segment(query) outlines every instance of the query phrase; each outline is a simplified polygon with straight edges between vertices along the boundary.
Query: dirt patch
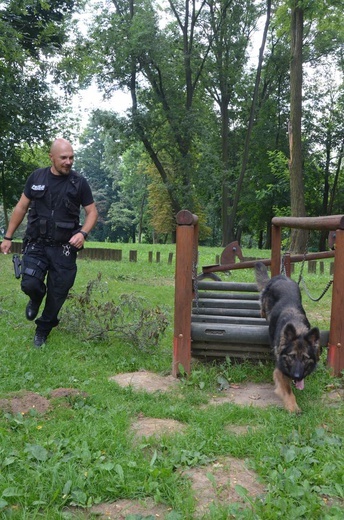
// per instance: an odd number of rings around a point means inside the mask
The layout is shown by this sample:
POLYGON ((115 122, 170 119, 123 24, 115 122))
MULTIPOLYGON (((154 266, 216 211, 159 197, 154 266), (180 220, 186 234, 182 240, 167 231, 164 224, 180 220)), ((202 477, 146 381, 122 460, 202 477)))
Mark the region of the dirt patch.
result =
POLYGON ((19 394, 15 395, 10 398, 0 400, 0 409, 6 412, 9 412, 15 414, 26 414, 32 411, 36 411, 37 413, 44 414, 49 410, 50 406, 49 400, 43 397, 38 394, 31 392, 20 392, 19 394))
POLYGON ((114 381, 122 387, 127 387, 131 386, 135 390, 143 390, 150 393, 160 391, 164 392, 174 388, 178 385, 178 380, 171 376, 161 376, 155 373, 142 370, 142 371, 118 374, 109 378, 110 381, 114 381))
MULTIPOLYGON (((209 512, 209 508, 212 504, 216 505, 227 504, 231 502, 237 502, 242 503, 245 507, 245 501, 237 491, 235 486, 240 486, 246 489, 247 495, 252 498, 264 494, 264 486, 258 482, 256 474, 251 470, 246 467, 244 461, 230 457, 225 457, 209 465, 196 468, 189 468, 180 472, 180 475, 188 479, 191 485, 191 491, 195 499, 196 505, 194 519, 201 518, 205 513, 209 512)), ((111 504, 99 504, 90 508, 90 513, 97 514, 103 519, 109 519, 124 520, 129 515, 134 515, 151 516, 164 520, 172 510, 160 504, 156 504, 150 499, 142 501, 134 500, 120 500, 111 504)))
POLYGON ((197 503, 196 510, 196 517, 204 514, 208 511, 211 504, 219 505, 234 502, 240 502, 244 504, 244 500, 236 490, 236 486, 240 486, 245 488, 249 496, 253 498, 264 493, 264 486, 258 482, 255 472, 247 468, 243 460, 227 457, 219 460, 205 467, 191 468, 182 473, 191 479, 192 489, 197 503))
POLYGON ((160 437, 164 435, 172 434, 176 432, 183 432, 186 426, 178 421, 170 419, 162 419, 152 418, 141 416, 132 424, 132 429, 134 432, 136 437, 149 437, 153 436, 160 437))
MULTIPOLYGON (((266 407, 272 405, 282 407, 281 400, 274 394, 274 385, 270 384, 260 384, 248 383, 241 385, 230 385, 229 389, 223 391, 221 396, 211 398, 208 404, 222 404, 226 402, 242 405, 250 405, 260 407, 266 407)), ((122 387, 131 387, 135 390, 143 390, 150 393, 168 391, 177 387, 179 383, 178 379, 171 376, 161 376, 155 373, 146 371, 133 372, 118 374, 108 379, 115 382, 122 387)))
POLYGON ((323 402, 331 406, 336 406, 344 402, 344 389, 342 388, 337 388, 329 391, 323 396, 323 402))
POLYGON ((243 385, 232 385, 228 390, 224 390, 221 396, 211 398, 208 404, 215 405, 220 405, 226 403, 236 404, 243 406, 251 406, 263 408, 270 406, 277 406, 282 407, 282 401, 278 398, 274 392, 274 385, 270 384, 262 384, 248 383, 243 385))
MULTIPOLYGON (((20 413, 24 415, 32 411, 42 414, 46 413, 51 407, 50 400, 34 392, 26 392, 22 391, 17 394, 5 399, 0 399, 0 410, 14 414, 20 413)), ((70 388, 59 388, 54 390, 50 394, 50 398, 66 398, 80 395, 86 398, 87 394, 76 389, 70 388)))
POLYGON ((145 517, 149 515, 158 519, 163 520, 171 512, 171 508, 160 504, 155 504, 153 500, 149 498, 142 500, 131 500, 123 499, 113 503, 99 504, 91 507, 90 514, 96 514, 101 519, 106 519, 125 520, 130 515, 138 515, 138 517, 145 517))

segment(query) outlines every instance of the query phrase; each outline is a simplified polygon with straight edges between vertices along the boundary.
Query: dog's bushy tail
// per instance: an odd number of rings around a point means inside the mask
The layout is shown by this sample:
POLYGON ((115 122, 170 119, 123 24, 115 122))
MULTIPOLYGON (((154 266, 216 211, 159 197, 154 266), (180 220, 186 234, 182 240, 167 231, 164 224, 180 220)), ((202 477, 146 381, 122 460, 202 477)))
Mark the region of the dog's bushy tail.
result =
POLYGON ((270 279, 268 274, 267 267, 261 262, 257 262, 255 265, 255 273, 258 290, 261 291, 264 289, 270 279))

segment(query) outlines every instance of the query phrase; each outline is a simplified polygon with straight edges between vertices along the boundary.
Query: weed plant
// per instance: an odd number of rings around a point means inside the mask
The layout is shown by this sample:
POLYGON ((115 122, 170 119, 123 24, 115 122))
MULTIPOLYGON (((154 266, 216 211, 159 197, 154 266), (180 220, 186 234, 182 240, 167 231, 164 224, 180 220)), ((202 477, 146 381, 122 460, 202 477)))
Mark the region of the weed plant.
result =
MULTIPOLYGON (((49 519, 84 518, 88 507, 101 502, 149 497, 169 505, 171 512, 168 520, 193 519, 195 505, 188 482, 179 476, 177 469, 207 464, 226 455, 245 460, 257 473, 267 490, 262 497, 251 499, 243 488, 237 488, 247 506, 236 503, 211 506, 203 520, 252 519, 274 520, 280 518, 319 520, 343 518, 344 490, 343 403, 330 404, 324 397, 331 390, 342 387, 342 380, 331 377, 326 366, 326 351, 316 372, 308 378, 304 391, 297 395, 303 413, 298 417, 276 407, 260 408, 230 404, 203 407, 211 396, 220 394, 221 383, 271 382, 272 366, 268 363, 235 363, 228 360, 215 364, 195 363, 189 377, 183 375, 176 391, 154 394, 121 387, 109 380, 109 376, 143 369, 166 375, 171 372, 174 298, 174 266, 167 263, 168 254, 175 251, 172 245, 147 246, 120 244, 105 244, 123 250, 123 260, 119 262, 79 260, 79 270, 72 297, 65 303, 59 327, 53 330, 45 348, 37 350, 32 347, 34 325, 24 319, 27 300, 13 275, 11 256, 0 255, 1 280, 0 307, 1 355, 0 400, 8 399, 25 391, 49 398, 53 389, 74 388, 81 393, 67 398, 49 399, 50 409, 43 415, 33 409, 27 413, 0 411, 0 518, 49 519), (100 278, 102 286, 97 293, 98 317, 104 316, 107 301, 119 306, 123 296, 141 298, 146 309, 162 309, 166 320, 156 343, 142 349, 116 332, 95 337, 84 333, 96 311, 91 309, 82 328, 75 328, 76 314, 80 309, 76 303, 78 297, 85 294, 92 281, 100 278), (185 432, 136 442, 130 427, 139 414, 149 417, 175 419, 187 425, 185 432), (161 251, 161 263, 148 263, 149 250, 161 251), (248 427, 246 435, 237 435, 228 430, 227 425, 248 427), (138 262, 129 262, 129 249, 138 249, 138 262), (78 506, 80 513, 71 511, 70 506, 78 506)), ((304 292, 304 304, 312 324, 325 329, 329 327, 332 288, 319 302, 312 302, 304 292)), ((330 277, 330 261, 326 261, 324 274, 309 274, 304 267, 303 276, 313 296, 319 296, 330 277)), ((221 250, 200 247, 199 266, 214 264, 221 250)), ((220 274, 223 280, 254 281, 252 269, 220 274)), ((269 257, 268 251, 249 251, 248 257, 269 257)), ((298 279, 301 266, 297 264, 293 278, 298 279)), ((133 316, 127 313, 127 326, 137 311, 133 309, 133 316)))

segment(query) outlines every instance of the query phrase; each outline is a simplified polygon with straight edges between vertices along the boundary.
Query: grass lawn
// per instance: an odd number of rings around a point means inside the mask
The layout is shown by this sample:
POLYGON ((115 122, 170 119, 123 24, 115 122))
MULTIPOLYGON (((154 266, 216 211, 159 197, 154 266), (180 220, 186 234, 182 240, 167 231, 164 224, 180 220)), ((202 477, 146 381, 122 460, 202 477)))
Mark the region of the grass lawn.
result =
MULTIPOLYGON (((49 398, 54 389, 75 388, 81 393, 66 399, 54 399, 47 413, 41 414, 33 409, 27 413, 0 411, 0 518, 31 519, 49 519, 84 518, 88 507, 101 502, 150 497, 169 506, 170 512, 166 520, 194 519, 195 505, 187 479, 179 476, 178 469, 203 465, 228 455, 245 461, 258 475, 266 490, 263 496, 247 500, 247 508, 231 503, 212 508, 203 516, 204 520, 249 519, 343 519, 344 500, 343 402, 332 403, 325 398, 331 390, 342 387, 342 381, 331 377, 326 367, 326 352, 315 373, 310 376, 297 398, 303 412, 300 416, 290 415, 279 407, 259 408, 229 404, 203 407, 211 397, 219 394, 219 379, 223 378, 231 383, 254 382, 271 382, 272 367, 264 364, 197 364, 189 378, 183 378, 177 390, 167 393, 151 394, 121 387, 109 380, 109 376, 143 369, 166 375, 171 371, 172 353, 174 292, 174 264, 168 265, 168 254, 174 251, 174 245, 105 244, 124 251, 122 262, 79 260, 77 278, 72 294, 62 311, 60 324, 50 335, 46 346, 40 350, 32 348, 34 325, 24 318, 27 300, 12 272, 12 256, 1 255, 0 327, 1 337, 0 403, 25 391, 49 398), (186 426, 184 432, 141 443, 136 443, 129 425, 141 414, 147 417, 178 420, 186 426), (138 347, 134 345, 131 337, 141 304, 157 313, 157 306, 167 318, 167 327, 157 346, 144 334, 138 347), (117 308, 123 313, 123 321, 115 330, 108 319, 117 308), (248 426, 247 434, 238 436, 228 429, 227 425, 248 426), (161 252, 161 263, 148 263, 148 251, 161 252), (129 249, 138 250, 138 262, 129 262, 129 249), (90 300, 85 304, 89 281, 95 281, 90 300), (66 507, 73 505, 82 508, 77 514, 66 507)), ((304 305, 311 323, 325 330, 330 326, 331 288, 319 302, 313 302, 303 290, 304 305)), ((325 274, 309 274, 305 265, 303 276, 312 297, 320 296, 330 277, 330 261, 325 261, 325 274)), ((220 249, 200 247, 199 266, 213 264, 220 249)), ((231 281, 253 281, 253 271, 237 271, 220 276, 231 281)), ((243 254, 252 257, 267 257, 270 253, 249 250, 243 254)), ((301 265, 297 265, 293 278, 297 280, 301 265)), ((155 517, 131 516, 128 520, 155 517)))

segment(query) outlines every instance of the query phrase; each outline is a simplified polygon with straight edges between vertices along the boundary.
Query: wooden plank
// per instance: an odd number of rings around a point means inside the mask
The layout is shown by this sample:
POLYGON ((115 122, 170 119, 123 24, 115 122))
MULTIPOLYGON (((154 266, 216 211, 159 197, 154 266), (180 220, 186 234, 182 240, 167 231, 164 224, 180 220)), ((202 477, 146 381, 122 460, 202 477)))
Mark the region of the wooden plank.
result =
POLYGON ((192 311, 192 315, 203 314, 223 316, 241 316, 254 317, 258 318, 261 317, 260 309, 250 309, 242 308, 244 309, 230 308, 227 309, 223 308, 208 308, 206 307, 198 308, 194 306, 192 311))
POLYGON ((202 280, 198 282, 198 290, 204 290, 229 291, 248 292, 258 292, 257 284, 253 283, 228 282, 216 281, 208 281, 202 280))
POLYGON ((237 316, 224 316, 201 314, 192 314, 192 322, 196 322, 219 323, 237 324, 254 325, 266 325, 266 319, 257 317, 237 316))
POLYGON ((250 300, 259 300, 259 295, 258 293, 254 293, 250 294, 251 293, 230 292, 224 293, 212 291, 199 291, 198 294, 198 299, 205 299, 205 298, 217 300, 215 299, 225 299, 250 300))
POLYGON ((194 342, 192 343, 191 352, 193 357, 199 357, 211 359, 226 358, 226 357, 238 359, 271 360, 273 359, 273 354, 269 346, 256 346, 237 343, 237 344, 230 345, 213 343, 194 342))
POLYGON ((260 309, 259 302, 256 300, 233 300, 219 299, 215 300, 198 298, 200 299, 193 301, 193 306, 200 308, 205 307, 209 308, 232 309, 260 309))
POLYGON ((236 324, 212 323, 192 323, 191 325, 191 336, 193 341, 215 341, 221 343, 228 343, 230 344, 238 342, 244 344, 268 345, 270 344, 269 340, 268 325, 261 325, 253 326, 236 324))
POLYGON ((318 230, 331 230, 344 229, 344 215, 329 215, 331 216, 307 217, 272 217, 272 225, 280 227, 288 227, 297 229, 318 230))

